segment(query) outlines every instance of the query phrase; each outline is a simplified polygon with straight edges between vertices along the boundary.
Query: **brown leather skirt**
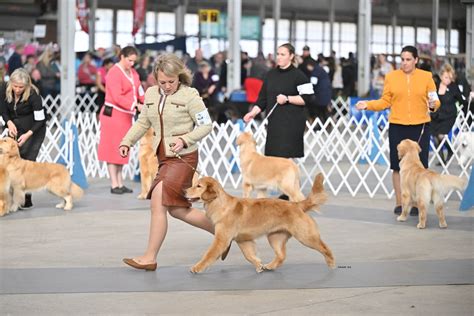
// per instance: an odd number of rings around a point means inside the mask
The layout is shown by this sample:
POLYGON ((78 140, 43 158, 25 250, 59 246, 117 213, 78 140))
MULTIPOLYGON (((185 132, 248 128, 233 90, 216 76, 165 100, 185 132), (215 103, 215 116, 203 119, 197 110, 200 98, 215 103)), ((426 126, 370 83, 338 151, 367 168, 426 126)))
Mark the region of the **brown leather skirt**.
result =
POLYGON ((192 179, 195 171, 188 165, 190 165, 196 168, 198 163, 198 151, 183 155, 181 155, 182 160, 176 157, 166 157, 164 146, 164 141, 162 140, 156 151, 159 165, 157 175, 153 181, 149 193, 148 191, 147 199, 151 199, 152 193, 158 183, 163 182, 162 187, 162 206, 170 206, 191 207, 191 203, 184 197, 184 190, 192 186, 192 179))

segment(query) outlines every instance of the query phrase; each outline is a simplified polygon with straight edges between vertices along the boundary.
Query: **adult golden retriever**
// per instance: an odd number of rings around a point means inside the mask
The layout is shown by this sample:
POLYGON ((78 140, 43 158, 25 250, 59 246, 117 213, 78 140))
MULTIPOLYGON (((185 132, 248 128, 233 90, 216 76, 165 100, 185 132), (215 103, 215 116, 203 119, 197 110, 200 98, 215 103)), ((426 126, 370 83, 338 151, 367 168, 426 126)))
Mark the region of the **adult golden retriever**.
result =
POLYGON ((425 169, 419 158, 420 146, 415 142, 406 138, 397 146, 398 154, 400 161, 400 173, 402 201, 402 214, 396 219, 399 221, 406 221, 409 207, 415 201, 419 210, 419 221, 417 228, 422 229, 426 227, 427 209, 432 200, 439 220, 439 228, 446 228, 447 226, 443 209, 443 199, 446 192, 452 189, 463 190, 467 184, 464 179, 451 175, 440 175, 431 170, 425 169))
POLYGON ((251 192, 254 188, 258 190, 257 197, 265 197, 267 188, 277 188, 289 197, 290 201, 303 201, 305 198, 300 189, 299 176, 299 168, 292 160, 285 158, 264 156, 258 153, 256 149, 256 143, 251 134, 247 132, 243 132, 237 138, 236 143, 240 148, 240 164, 242 172, 243 182, 243 197, 250 197, 251 192))
POLYGON ((232 241, 236 241, 247 260, 255 266, 257 272, 276 269, 282 264, 286 257, 286 244, 289 238, 293 236, 304 245, 320 252, 325 258, 327 265, 331 268, 335 267, 335 260, 329 247, 321 240, 319 230, 315 222, 306 212, 323 204, 327 199, 323 184, 323 176, 319 173, 315 179, 312 190, 308 197, 302 201, 293 202, 277 199, 261 198, 263 199, 238 198, 227 194, 219 183, 211 177, 206 177, 199 179, 196 185, 186 190, 186 197, 191 200, 199 199, 203 201, 206 214, 215 226, 215 236, 212 244, 200 261, 191 268, 191 272, 198 273, 203 271, 218 259, 232 241), (269 264, 263 264, 256 254, 255 239, 265 234, 275 253, 275 257, 269 264))
POLYGON ((7 170, 4 166, 0 166, 0 216, 3 216, 9 213, 10 211, 11 200, 10 195, 10 188, 11 184, 9 175, 7 170))
POLYGON ((150 128, 144 136, 140 140, 140 144, 138 156, 139 160, 140 170, 141 188, 141 192, 137 198, 140 199, 146 199, 146 198, 151 187, 152 182, 157 173, 158 169, 158 161, 152 145, 153 141, 153 128, 150 128))
POLYGON ((64 199, 64 201, 55 206, 58 208, 62 208, 67 211, 73 209, 73 199, 79 199, 83 194, 83 190, 77 185, 72 182, 68 170, 62 164, 42 162, 42 163, 25 160, 20 157, 18 145, 16 141, 10 138, 5 138, 0 140, 0 164, 6 168, 9 174, 13 191, 12 209, 17 210, 24 201, 25 192, 29 192, 45 188, 50 192, 64 199))

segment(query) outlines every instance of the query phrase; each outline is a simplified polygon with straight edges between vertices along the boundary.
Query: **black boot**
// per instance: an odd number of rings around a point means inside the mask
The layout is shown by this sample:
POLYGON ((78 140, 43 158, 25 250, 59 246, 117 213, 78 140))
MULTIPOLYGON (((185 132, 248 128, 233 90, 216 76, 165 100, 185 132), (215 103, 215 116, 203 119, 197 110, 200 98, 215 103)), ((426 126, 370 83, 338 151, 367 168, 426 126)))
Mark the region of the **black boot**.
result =
POLYGON ((289 201, 289 197, 285 194, 281 194, 278 198, 284 200, 289 201))
POLYGON ((32 200, 32 195, 30 193, 26 193, 25 196, 25 201, 23 205, 22 204, 21 209, 29 209, 33 207, 32 200))

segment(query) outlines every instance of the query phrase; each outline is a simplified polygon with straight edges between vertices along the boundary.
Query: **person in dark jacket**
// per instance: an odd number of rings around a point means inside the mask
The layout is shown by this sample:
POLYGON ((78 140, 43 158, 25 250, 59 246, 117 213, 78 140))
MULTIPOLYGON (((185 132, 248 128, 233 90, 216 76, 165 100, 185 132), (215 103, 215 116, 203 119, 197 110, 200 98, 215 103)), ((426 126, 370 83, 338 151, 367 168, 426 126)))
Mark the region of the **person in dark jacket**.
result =
MULTIPOLYGON (((20 148, 20 154, 21 158, 26 160, 35 161, 39 152, 45 136, 46 130, 46 117, 41 96, 40 96, 36 87, 31 83, 31 79, 27 71, 23 68, 19 68, 13 72, 0 99, 0 108, 1 114, 9 130, 9 136, 16 139, 20 148)), ((27 193, 25 197, 25 202, 22 208, 30 208, 33 206, 31 198, 31 194, 27 193)))
MULTIPOLYGON (((270 156, 289 158, 298 158, 304 156, 304 132, 306 125, 306 117, 304 109, 305 104, 311 103, 314 96, 313 86, 303 72, 293 66, 295 58, 295 52, 294 47, 288 43, 280 46, 277 51, 277 68, 273 69, 269 71, 261 89, 255 106, 244 117, 244 121, 248 122, 255 118, 260 112, 267 111, 268 125, 265 149, 265 155, 270 156)), ((288 198, 282 195, 281 198, 288 198)))
POLYGON ((329 75, 324 69, 317 64, 315 64, 313 70, 310 75, 310 81, 313 85, 314 93, 314 97, 312 102, 307 105, 309 116, 311 123, 318 116, 323 124, 329 116, 329 108, 331 101, 331 97, 332 89, 329 75))
POLYGON ((12 54, 8 60, 8 72, 10 76, 11 76, 14 71, 19 68, 23 67, 22 55, 24 51, 24 44, 20 44, 16 45, 14 53, 12 54))
MULTIPOLYGON (((440 82, 437 88, 438 95, 441 103, 440 108, 435 112, 431 113, 431 133, 434 137, 436 147, 438 148, 445 135, 447 135, 451 130, 456 120, 458 112, 456 105, 456 101, 463 105, 466 103, 466 100, 460 91, 454 80, 455 73, 453 68, 449 64, 445 64, 440 71, 440 82)), ((441 149, 440 156, 444 163, 450 160, 450 159, 453 154, 453 150, 447 141, 444 145, 447 150, 447 156, 445 157, 442 148, 441 149)))

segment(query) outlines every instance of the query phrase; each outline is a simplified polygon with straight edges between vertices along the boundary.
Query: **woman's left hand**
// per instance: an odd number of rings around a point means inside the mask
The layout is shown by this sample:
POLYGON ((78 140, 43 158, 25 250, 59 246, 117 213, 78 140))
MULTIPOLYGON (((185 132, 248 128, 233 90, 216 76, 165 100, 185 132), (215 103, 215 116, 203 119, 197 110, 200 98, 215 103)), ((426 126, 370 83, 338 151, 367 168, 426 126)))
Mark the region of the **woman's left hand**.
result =
POLYGON ((277 97, 277 100, 276 100, 278 104, 283 105, 287 103, 289 99, 288 100, 288 96, 281 94, 280 93, 277 97))
POLYGON ((32 133, 31 131, 26 132, 28 133, 22 134, 22 135, 18 137, 18 144, 20 148, 30 137, 31 137, 32 133))
POLYGON ((180 138, 178 138, 175 143, 170 143, 170 150, 175 153, 179 153, 184 147, 184 141, 180 138))

